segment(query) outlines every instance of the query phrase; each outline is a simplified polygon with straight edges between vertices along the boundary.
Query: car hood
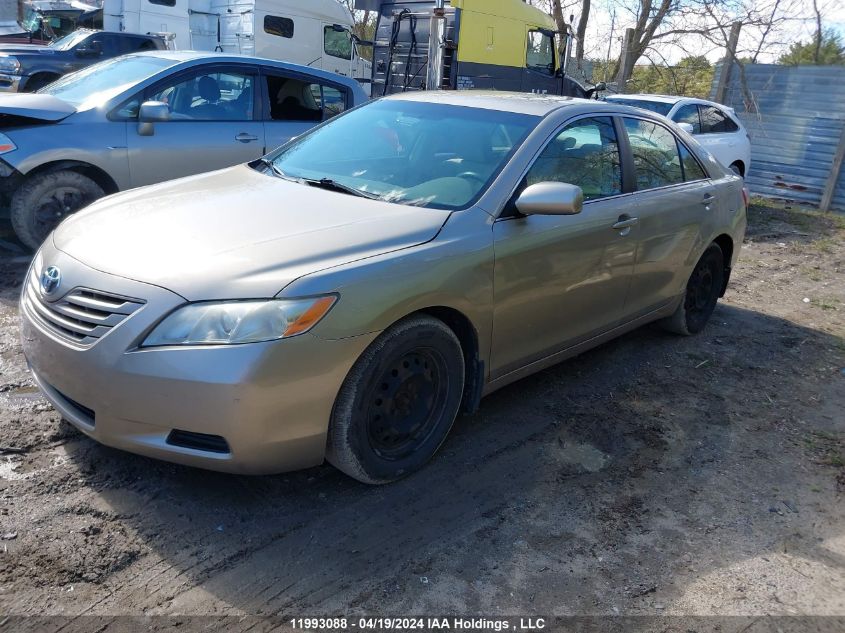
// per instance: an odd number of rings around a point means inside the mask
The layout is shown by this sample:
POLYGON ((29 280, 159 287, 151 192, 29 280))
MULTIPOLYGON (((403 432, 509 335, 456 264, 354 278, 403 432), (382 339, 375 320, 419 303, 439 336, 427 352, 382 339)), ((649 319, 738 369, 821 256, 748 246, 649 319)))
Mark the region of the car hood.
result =
POLYGON ((55 247, 96 270, 167 288, 191 301, 272 297, 300 276, 349 262, 421 244, 434 238, 449 216, 449 212, 387 203, 315 188, 259 173, 245 165, 112 195, 69 218, 52 234, 55 247))
POLYGON ((56 122, 64 119, 76 112, 75 108, 68 103, 51 95, 32 93, 9 93, 0 95, 0 115, 16 116, 49 122, 56 122))
POLYGON ((54 54, 56 50, 46 45, 38 44, 0 44, 0 54, 10 55, 33 54, 54 54))

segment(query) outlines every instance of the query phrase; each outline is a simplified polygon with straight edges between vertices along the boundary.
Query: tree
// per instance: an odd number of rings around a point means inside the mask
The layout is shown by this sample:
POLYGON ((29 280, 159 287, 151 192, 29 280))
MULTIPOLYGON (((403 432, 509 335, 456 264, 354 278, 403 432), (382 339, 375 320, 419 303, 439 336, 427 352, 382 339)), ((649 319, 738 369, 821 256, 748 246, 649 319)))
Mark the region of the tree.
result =
POLYGON ((832 29, 826 29, 821 34, 817 33, 811 41, 794 43, 790 48, 788 52, 779 58, 778 63, 788 65, 845 65, 845 44, 841 36, 832 29))

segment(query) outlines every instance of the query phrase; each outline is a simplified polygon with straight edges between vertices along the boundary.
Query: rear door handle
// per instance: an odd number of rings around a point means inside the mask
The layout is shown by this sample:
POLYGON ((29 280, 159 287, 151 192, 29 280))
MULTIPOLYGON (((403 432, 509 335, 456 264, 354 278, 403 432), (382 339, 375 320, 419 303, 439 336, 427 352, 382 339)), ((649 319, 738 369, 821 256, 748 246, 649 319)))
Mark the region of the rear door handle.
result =
POLYGON ((245 143, 253 142, 258 140, 258 136, 245 133, 239 133, 234 139, 240 142, 245 143))
POLYGON ((713 195, 708 193, 703 198, 701 202, 702 205, 708 206, 712 203, 714 202, 715 198, 713 195))
POLYGON ((621 216, 619 219, 612 227, 615 230, 622 230, 631 228, 639 223, 639 219, 636 217, 621 216))

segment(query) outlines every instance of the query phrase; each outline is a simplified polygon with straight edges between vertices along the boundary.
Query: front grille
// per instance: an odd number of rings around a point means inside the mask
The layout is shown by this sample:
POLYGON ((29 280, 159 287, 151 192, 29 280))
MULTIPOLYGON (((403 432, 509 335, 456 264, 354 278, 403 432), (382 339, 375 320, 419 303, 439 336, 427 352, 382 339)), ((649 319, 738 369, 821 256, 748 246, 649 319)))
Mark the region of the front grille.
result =
POLYGON ((174 429, 169 434, 166 441, 170 445, 202 451, 223 454, 228 454, 230 451, 228 444, 224 438, 220 436, 185 431, 174 429))
POLYGON ((75 288, 59 299, 53 302, 45 300, 40 291, 38 273, 33 269, 28 277, 22 301, 29 316, 46 328, 64 339, 85 347, 89 347, 144 305, 144 301, 86 288, 75 288))

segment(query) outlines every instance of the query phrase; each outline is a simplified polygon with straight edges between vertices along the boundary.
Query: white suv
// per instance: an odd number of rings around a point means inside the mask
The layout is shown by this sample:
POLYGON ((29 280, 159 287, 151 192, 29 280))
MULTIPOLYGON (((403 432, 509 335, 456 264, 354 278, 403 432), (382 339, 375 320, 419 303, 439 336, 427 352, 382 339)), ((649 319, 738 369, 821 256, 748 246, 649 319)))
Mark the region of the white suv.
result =
POLYGON ((743 177, 749 172, 751 157, 750 137, 732 108, 713 102, 700 99, 672 96, 641 94, 631 95, 611 95, 606 97, 606 101, 642 108, 662 115, 679 124, 693 134, 700 143, 724 165, 743 177))

